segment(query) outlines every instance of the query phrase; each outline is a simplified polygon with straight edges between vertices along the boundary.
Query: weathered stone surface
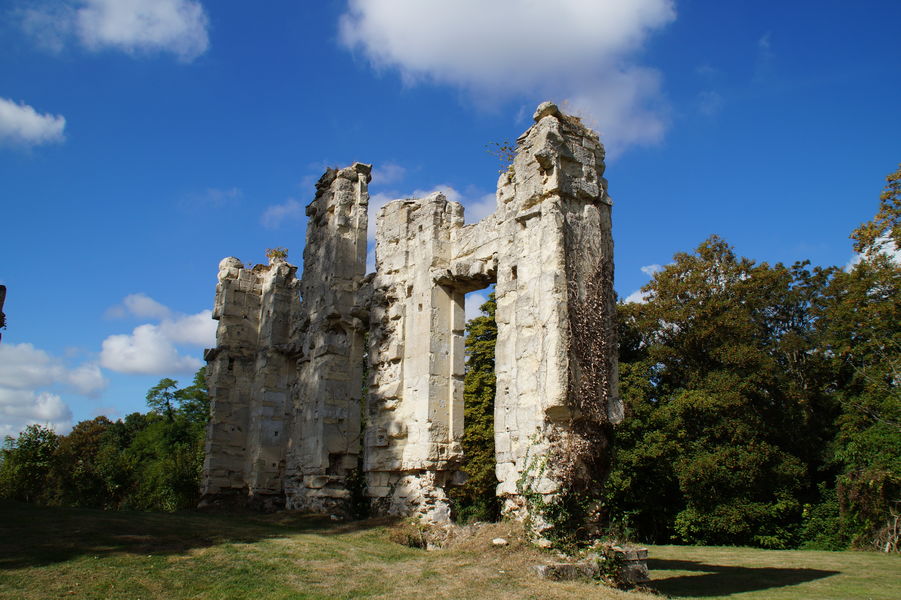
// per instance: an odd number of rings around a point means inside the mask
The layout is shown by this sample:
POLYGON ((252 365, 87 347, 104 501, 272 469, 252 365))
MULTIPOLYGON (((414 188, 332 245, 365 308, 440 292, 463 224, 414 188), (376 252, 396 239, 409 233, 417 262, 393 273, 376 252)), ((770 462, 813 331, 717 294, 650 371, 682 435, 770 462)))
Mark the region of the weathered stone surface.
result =
POLYGON ((376 222, 376 273, 365 276, 369 166, 358 163, 341 170, 328 169, 317 184, 316 199, 307 207, 308 227, 302 280, 294 279, 294 267, 278 261, 248 269, 232 257, 221 262, 214 315, 219 320, 218 347, 207 354, 214 404, 203 490, 208 498, 229 494, 282 496, 289 508, 335 512, 348 497, 347 478, 362 451, 368 495, 379 513, 413 515, 440 522, 450 517, 447 487, 462 482, 464 295, 496 282, 498 337, 496 349, 497 394, 495 412, 498 491, 507 514, 521 518, 531 510, 524 497, 539 494, 552 503, 566 490, 592 491, 605 473, 609 426, 623 414, 617 391, 613 319, 611 209, 604 172, 604 151, 595 133, 547 102, 535 112, 535 124, 518 139, 514 163, 499 177, 496 212, 475 224, 465 226, 463 207, 438 193, 419 199, 398 199, 382 207, 376 222), (369 374, 365 432, 359 431, 364 333, 368 331, 369 374))
POLYGON ((561 562, 547 564, 533 565, 532 568, 539 578, 554 581, 568 581, 582 579, 590 579, 594 578, 598 575, 599 570, 596 564, 586 562, 574 563, 561 562))
POLYGON ((621 564, 618 576, 621 581, 625 583, 637 584, 644 583, 650 580, 647 563, 648 555, 648 548, 625 548, 613 545, 612 550, 617 553, 621 560, 621 564))

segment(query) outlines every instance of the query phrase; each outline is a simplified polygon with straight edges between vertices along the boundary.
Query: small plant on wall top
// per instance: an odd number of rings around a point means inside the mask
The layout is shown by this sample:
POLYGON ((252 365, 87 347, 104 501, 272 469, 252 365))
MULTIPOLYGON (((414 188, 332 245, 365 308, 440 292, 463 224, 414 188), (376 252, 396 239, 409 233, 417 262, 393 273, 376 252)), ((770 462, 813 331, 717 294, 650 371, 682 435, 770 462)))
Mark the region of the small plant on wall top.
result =
POLYGON ((278 259, 285 260, 288 255, 288 250, 283 247, 278 247, 274 248, 270 248, 266 250, 266 256, 269 260, 278 259))

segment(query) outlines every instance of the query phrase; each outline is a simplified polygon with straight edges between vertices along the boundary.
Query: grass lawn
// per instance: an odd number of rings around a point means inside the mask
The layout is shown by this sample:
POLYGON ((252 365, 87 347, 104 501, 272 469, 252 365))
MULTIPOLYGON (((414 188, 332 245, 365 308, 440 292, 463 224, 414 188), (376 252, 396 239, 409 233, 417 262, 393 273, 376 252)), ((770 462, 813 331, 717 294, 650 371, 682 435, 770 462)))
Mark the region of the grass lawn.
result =
POLYGON ((648 563, 654 588, 663 594, 676 598, 787 600, 813 599, 820 600, 901 600, 901 556, 867 552, 782 551, 727 547, 652 546, 648 563))
MULTIPOLYGON (((530 546, 510 524, 485 525, 437 552, 414 549, 389 541, 389 524, 376 520, 354 523, 338 523, 322 518, 282 514, 269 515, 185 513, 169 514, 38 508, 16 503, 0 503, 0 599, 84 598, 89 599, 250 599, 386 598, 409 599, 558 598, 643 600, 662 597, 654 594, 620 592, 588 582, 547 582, 538 579, 528 567, 553 558, 530 546), (492 547, 490 540, 500 535, 512 541, 507 547, 492 547)), ((901 557, 867 553, 781 552, 744 549, 661 546, 651 550, 654 585, 663 593, 683 598, 901 598, 901 557)))

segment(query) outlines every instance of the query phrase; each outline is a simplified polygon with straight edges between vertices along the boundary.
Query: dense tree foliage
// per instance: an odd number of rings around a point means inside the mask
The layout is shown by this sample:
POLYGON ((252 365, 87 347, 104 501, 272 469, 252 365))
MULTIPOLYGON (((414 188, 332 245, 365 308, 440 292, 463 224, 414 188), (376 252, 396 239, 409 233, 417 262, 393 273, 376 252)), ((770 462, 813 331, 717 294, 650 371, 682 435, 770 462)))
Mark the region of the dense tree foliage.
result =
POLYGON ((175 380, 164 379, 147 393, 148 414, 134 413, 114 423, 104 416, 78 423, 67 435, 59 436, 46 427, 31 425, 16 438, 7 438, 0 459, 0 497, 59 506, 78 506, 114 509, 121 508, 168 511, 196 506, 199 493, 199 480, 203 457, 203 437, 210 407, 202 368, 190 386, 179 389, 175 380))
POLYGON ((849 544, 897 551, 901 529, 901 376, 901 268, 890 252, 899 246, 901 169, 889 177, 876 217, 851 234, 861 261, 848 270, 760 264, 737 256, 723 240, 712 236, 691 254, 681 253, 644 288, 646 303, 619 305, 621 385, 629 416, 618 431, 616 465, 605 491, 612 520, 646 541, 842 548, 849 544))
POLYGON ((713 544, 751 544, 772 547, 794 546, 804 501, 814 498, 826 459, 822 450, 831 437, 830 424, 835 417, 833 403, 824 389, 828 372, 823 357, 814 351, 812 301, 827 283, 831 271, 807 270, 804 264, 770 266, 737 257, 725 242, 713 236, 691 254, 680 254, 646 286, 647 303, 620 305, 622 389, 630 416, 618 436, 618 461, 608 487, 611 502, 640 535, 653 540, 713 544))
POLYGON ((874 220, 859 226, 852 234, 860 260, 850 271, 837 273, 820 301, 818 313, 823 351, 832 361, 834 395, 841 404, 842 413, 837 422, 838 432, 834 446, 834 461, 840 470, 836 498, 841 512, 840 531, 858 546, 873 546, 886 550, 901 550, 901 395, 901 269, 897 254, 901 246, 901 172, 900 168, 889 176, 874 220))
POLYGON ((463 486, 451 490, 450 495, 454 502, 457 521, 465 522, 471 520, 496 520, 499 516, 500 508, 495 492, 497 481, 495 473, 494 423, 495 376, 494 369, 495 344, 497 336, 497 325, 495 319, 495 297, 493 291, 480 309, 484 314, 469 321, 466 326, 466 369, 464 385, 464 437, 462 442, 465 462, 463 469, 469 477, 463 486))

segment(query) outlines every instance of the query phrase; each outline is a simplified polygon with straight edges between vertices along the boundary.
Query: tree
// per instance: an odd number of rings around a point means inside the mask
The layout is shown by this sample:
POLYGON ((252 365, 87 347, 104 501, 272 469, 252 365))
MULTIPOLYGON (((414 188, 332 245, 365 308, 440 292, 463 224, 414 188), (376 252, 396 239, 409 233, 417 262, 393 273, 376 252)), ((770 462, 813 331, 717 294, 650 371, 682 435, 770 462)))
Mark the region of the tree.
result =
POLYGON ((6 436, 3 448, 0 452, 2 459, 0 466, 0 496, 26 502, 40 502, 46 499, 46 480, 53 464, 53 457, 59 443, 59 437, 52 429, 36 424, 26 427, 17 438, 6 436))
POLYGON ((151 411, 165 416, 170 421, 174 421, 174 405, 176 398, 177 381, 169 378, 164 378, 147 392, 146 397, 147 404, 151 411))
POLYGON ((886 177, 886 185, 880 196, 879 208, 873 219, 859 226, 850 236, 854 241, 854 250, 859 253, 872 254, 879 253, 884 247, 886 241, 892 241, 895 250, 901 249, 901 163, 895 172, 886 177))
POLYGON ((468 480, 463 486, 451 489, 450 495, 454 502, 458 520, 497 520, 501 512, 496 493, 497 480, 495 472, 494 421, 494 408, 496 381, 494 369, 495 347, 497 333, 495 296, 493 291, 479 309, 485 314, 469 321, 466 326, 466 369, 464 385, 464 434, 462 443, 464 455, 463 470, 468 474, 468 480))
POLYGON ((901 513, 901 363, 901 265, 887 251, 901 246, 901 173, 900 169, 887 177, 888 183, 880 198, 879 210, 871 221, 858 227, 850 236, 862 258, 850 271, 837 273, 818 305, 821 352, 831 358, 833 370, 832 387, 841 406, 834 458, 841 471, 838 481, 838 501, 844 533, 858 546, 873 546, 898 550, 901 545, 898 526, 901 513))
POLYGON ((607 493, 613 518, 634 529, 639 537, 658 542, 673 540, 710 544, 750 544, 784 548, 795 543, 804 499, 815 497, 829 431, 830 401, 820 382, 827 372, 823 358, 814 353, 812 302, 829 279, 831 270, 808 271, 803 263, 790 268, 738 258, 724 241, 714 236, 701 244, 693 254, 681 253, 642 290, 649 296, 646 304, 620 305, 620 345, 621 385, 629 417, 619 429, 616 460, 607 493))
POLYGON ((49 487, 53 496, 50 500, 51 504, 103 508, 109 505, 109 493, 101 467, 100 459, 107 433, 112 425, 111 421, 103 415, 92 420, 78 422, 70 433, 59 438, 59 443, 55 451, 49 477, 49 487))
POLYGON ((127 507, 140 509, 173 510, 196 506, 199 495, 199 481, 202 469, 205 426, 209 418, 209 400, 205 379, 205 371, 202 367, 195 375, 191 386, 179 389, 176 381, 165 378, 147 392, 147 401, 151 411, 146 427, 136 433, 126 452, 135 468, 135 489, 125 501, 127 507))

